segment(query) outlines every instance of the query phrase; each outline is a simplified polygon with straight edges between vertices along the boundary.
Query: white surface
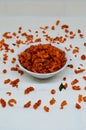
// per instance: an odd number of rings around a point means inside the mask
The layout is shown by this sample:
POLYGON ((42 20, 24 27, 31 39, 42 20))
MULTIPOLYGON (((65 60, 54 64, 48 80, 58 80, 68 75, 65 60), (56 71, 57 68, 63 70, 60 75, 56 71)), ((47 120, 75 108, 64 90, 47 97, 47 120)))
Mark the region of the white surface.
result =
MULTIPOLYGON (((78 94, 82 94, 86 96, 86 91, 82 89, 84 88, 82 87, 86 86, 86 81, 83 81, 81 77, 84 75, 86 75, 86 71, 83 73, 77 75, 73 73, 72 69, 67 68, 62 72, 54 77, 50 79, 45 80, 41 80, 33 78, 25 73, 24 75, 20 76, 18 73, 10 71, 10 67, 13 65, 10 63, 10 59, 16 55, 18 48, 11 45, 11 43, 15 43, 15 39, 10 39, 12 40, 7 40, 8 44, 13 48, 15 48, 15 54, 13 55, 9 55, 9 60, 6 65, 3 65, 1 59, 0 62, 0 97, 4 98, 7 100, 10 98, 16 98, 18 102, 13 109, 8 106, 3 109, 0 105, 0 129, 3 130, 55 130, 86 130, 86 103, 82 103, 82 109, 80 110, 75 109, 75 103, 77 102, 77 98, 78 94), (25 109, 24 110, 23 105, 28 99, 32 99, 32 103, 36 102, 37 99, 42 99, 43 103, 42 104, 37 110, 33 110, 32 105, 31 108, 25 109), (21 82, 19 84, 19 88, 17 89, 12 87, 8 85, 4 85, 3 82, 5 78, 6 80, 9 76, 11 79, 20 78, 21 82), (79 85, 83 88, 79 91, 73 91, 70 84, 71 80, 75 78, 79 78, 79 85), (65 75, 67 78, 68 85, 69 85, 67 89, 61 92, 57 89, 62 81, 63 83, 62 79, 65 75), (49 100, 54 96, 49 93, 52 88, 56 88, 56 92, 55 97, 57 101, 55 105, 51 106, 49 104, 49 100), (25 96, 23 93, 24 89, 28 87, 30 85, 34 86, 36 90, 32 93, 29 95, 25 96), (68 102, 68 105, 62 110, 59 109, 60 104, 62 100, 64 100, 65 98, 68 102), (44 112, 43 107, 43 105, 49 105, 50 107, 50 112, 48 113, 44 112), (11 97, 8 96, 4 93, 7 91, 12 91, 12 93, 11 97), (7 68, 8 72, 6 75, 2 73, 3 68, 7 68)), ((5 32, 6 31, 17 32, 19 26, 22 26, 24 31, 28 31, 26 30, 31 29, 34 31, 37 30, 39 31, 39 35, 41 38, 41 32, 39 28, 40 26, 44 26, 49 25, 51 28, 51 25, 55 25, 56 20, 60 19, 61 22, 59 26, 55 31, 47 31, 52 37, 57 36, 58 32, 60 36, 65 34, 62 32, 61 28, 60 28, 62 24, 68 24, 70 28, 70 30, 74 31, 77 34, 75 39, 71 40, 72 39, 67 39, 66 43, 62 44, 64 46, 69 47, 70 43, 73 45, 73 49, 76 46, 80 47, 80 53, 76 55, 79 56, 76 58, 72 55, 71 50, 69 53, 72 59, 72 63, 74 64, 74 68, 78 68, 80 63, 83 63, 85 70, 86 68, 86 59, 85 61, 81 61, 80 59, 80 55, 86 52, 86 48, 82 45, 86 42, 86 28, 85 30, 86 22, 86 18, 80 17, 75 18, 73 17, 67 17, 69 18, 61 17, 0 17, 0 40, 1 38, 1 34, 5 32), (84 34, 84 38, 80 39, 77 33, 77 28, 80 28, 83 34, 84 34)), ((2 52, 0 52, 0 56, 2 60, 2 53, 2 52)), ((44 41, 43 36, 42 38, 44 41)))

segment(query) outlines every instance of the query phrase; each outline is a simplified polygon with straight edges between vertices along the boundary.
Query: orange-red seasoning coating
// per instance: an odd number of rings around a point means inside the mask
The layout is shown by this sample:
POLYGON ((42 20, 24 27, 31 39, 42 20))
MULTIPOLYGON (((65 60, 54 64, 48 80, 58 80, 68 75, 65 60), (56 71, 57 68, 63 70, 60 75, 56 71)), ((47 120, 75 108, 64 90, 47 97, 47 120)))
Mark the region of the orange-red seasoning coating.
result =
POLYGON ((81 87, 79 86, 74 85, 73 87, 72 85, 72 89, 75 90, 81 90, 81 87))
POLYGON ((70 68, 74 68, 73 64, 69 64, 68 67, 70 68))
POLYGON ((36 40, 35 38, 35 42, 41 42, 41 38, 37 38, 36 40))
POLYGON ((11 67, 10 70, 13 71, 18 71, 19 74, 22 75, 25 73, 17 67, 11 67))
POLYGON ((67 101, 65 100, 64 99, 61 103, 60 108, 61 109, 65 108, 63 107, 67 105, 67 101))
POLYGON ((78 97, 78 101, 79 103, 83 101, 83 97, 82 94, 79 94, 78 97))
POLYGON ((2 97, 0 100, 0 103, 4 109, 6 106, 6 102, 2 97))
POLYGON ((9 78, 4 80, 4 84, 6 84, 10 83, 11 80, 9 78))
POLYGON ((79 80, 75 78, 71 83, 71 85, 74 85, 79 82, 79 80))
POLYGON ((55 26, 53 26, 52 25, 51 30, 55 30, 55 26))
POLYGON ((3 69, 3 73, 6 74, 7 72, 7 70, 5 69, 3 69))
POLYGON ((12 37, 10 34, 9 36, 10 32, 5 32, 2 36, 7 39, 11 39, 12 37))
POLYGON ((10 52, 13 53, 14 53, 14 49, 10 49, 10 52))
POLYGON ((18 68, 16 67, 11 67, 10 70, 13 71, 18 71, 18 68))
POLYGON ((74 72, 77 74, 81 73, 85 71, 85 69, 78 69, 80 70, 75 69, 74 72))
POLYGON ((13 56, 11 63, 15 64, 14 63, 16 62, 16 58, 14 57, 13 56))
POLYGON ((11 96, 12 93, 10 92, 6 92, 7 95, 11 96))
POLYGON ((86 76, 83 76, 83 79, 86 80, 86 76))
POLYGON ((86 41, 84 44, 84 47, 86 47, 86 41))
POLYGON ((56 92, 55 88, 54 90, 53 88, 51 91, 51 94, 55 94, 56 92))
POLYGON ((81 39, 82 38, 85 36, 82 34, 79 35, 81 39))
POLYGON ((13 107, 16 103, 17 105, 17 101, 14 99, 9 99, 8 101, 8 105, 11 107, 13 107))
POLYGON ((86 90, 86 86, 85 85, 84 90, 86 90))
POLYGON ((77 103, 75 104, 75 108, 80 109, 81 109, 81 105, 77 103))
POLYGON ((86 55, 82 54, 84 55, 81 55, 81 60, 86 60, 86 55))
POLYGON ((28 101, 25 105, 24 103, 24 108, 29 108, 31 105, 31 101, 28 101))
POLYGON ((74 54, 79 53, 79 48, 75 47, 72 52, 74 54))
POLYGON ((41 100, 38 100, 33 106, 34 109, 36 110, 41 104, 41 100))
POLYGON ((67 60, 65 56, 65 52, 61 50, 60 49, 55 47, 50 44, 38 44, 40 45, 31 46, 31 47, 26 49, 25 51, 20 54, 19 53, 19 58, 18 58, 21 65, 28 70, 33 72, 40 73, 49 73, 54 72, 58 70, 64 66, 67 60))
POLYGON ((77 32, 80 33, 81 33, 81 30, 79 28, 77 32))
POLYGON ((68 87, 68 83, 66 83, 64 84, 63 85, 65 89, 68 87))
POLYGON ((84 102, 86 102, 86 96, 84 96, 83 99, 84 102))
POLYGON ((18 84, 20 81, 20 79, 18 78, 14 80, 11 80, 10 84, 13 88, 14 87, 18 88, 18 84))
POLYGON ((57 20, 56 22, 56 26, 58 26, 60 22, 60 20, 57 20))
POLYGON ((43 108, 45 112, 49 112, 49 110, 50 110, 48 106, 44 106, 43 108))
POLYGON ((63 81, 66 81, 66 77, 63 77, 63 81))
POLYGON ((24 94, 28 94, 33 91, 35 90, 34 87, 31 86, 29 87, 24 90, 24 94))
POLYGON ((65 29, 69 28, 69 26, 65 24, 61 26, 61 29, 65 29))
POLYGON ((54 103, 56 102, 55 98, 52 98, 49 103, 50 103, 50 105, 56 104, 54 103))

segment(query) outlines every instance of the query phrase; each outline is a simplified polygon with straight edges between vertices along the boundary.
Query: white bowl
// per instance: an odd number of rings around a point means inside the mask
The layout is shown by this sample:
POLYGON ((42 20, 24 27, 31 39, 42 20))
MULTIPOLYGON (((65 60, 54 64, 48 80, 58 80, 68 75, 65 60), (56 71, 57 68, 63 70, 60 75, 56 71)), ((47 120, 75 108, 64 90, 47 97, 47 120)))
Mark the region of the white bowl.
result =
MULTIPOLYGON (((69 57, 66 51, 63 46, 55 43, 50 43, 51 45, 58 48, 62 50, 66 53, 66 56, 67 60, 64 66, 60 69, 54 72, 50 73, 45 73, 47 74, 43 73, 45 74, 40 73, 36 73, 28 70, 23 67, 20 63, 18 59, 18 55, 26 49, 33 45, 43 44, 43 43, 32 43, 30 44, 29 44, 19 49, 17 56, 17 60, 18 64, 22 70, 26 72, 30 75, 37 78, 42 79, 50 78, 51 77, 57 74, 65 69, 68 64, 69 60, 69 57)), ((45 43, 44 44, 48 44, 49 43, 45 43)))

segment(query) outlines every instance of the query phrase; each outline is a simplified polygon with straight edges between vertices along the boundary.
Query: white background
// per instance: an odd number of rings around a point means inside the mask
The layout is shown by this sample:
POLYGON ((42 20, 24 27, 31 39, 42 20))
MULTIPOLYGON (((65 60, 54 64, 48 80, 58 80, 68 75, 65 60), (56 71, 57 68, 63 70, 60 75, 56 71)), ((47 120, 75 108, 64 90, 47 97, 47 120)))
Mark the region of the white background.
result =
MULTIPOLYGON (((72 69, 67 68, 61 73, 50 79, 42 80, 36 79, 25 73, 24 75, 20 75, 14 71, 15 72, 10 72, 10 67, 13 66, 10 61, 11 61, 12 57, 16 56, 17 57, 16 53, 13 55, 9 52, 9 59, 7 65, 3 65, 2 61, 3 57, 2 58, 4 51, 0 56, 0 98, 4 98, 7 101, 11 98, 17 99, 17 104, 12 108, 8 106, 8 103, 6 108, 2 108, 0 104, 0 130, 86 130, 86 103, 82 102, 81 107, 82 105, 82 109, 79 110, 75 109, 75 104, 77 101, 78 94, 81 94, 86 96, 86 91, 82 87, 86 86, 86 81, 83 81, 82 78, 83 75, 86 75, 86 71, 85 72, 78 75, 74 74, 72 69), (52 88, 56 89, 56 93, 55 98, 57 101, 55 105, 54 106, 50 106, 50 111, 51 112, 47 113, 43 111, 43 107, 44 105, 48 105, 49 107, 49 101, 53 96, 49 93, 52 88), (24 104, 29 98, 32 102, 32 106, 38 99, 42 99, 42 103, 40 107, 36 110, 32 109, 33 106, 27 109, 23 109, 24 104), (17 89, 12 87, 7 84, 8 85, 3 84, 4 79, 8 78, 12 79, 19 78, 21 82, 20 81, 19 88, 17 89), (79 81, 79 84, 82 88, 81 90, 77 92, 71 90, 71 86, 70 84, 71 80, 75 78, 76 76, 79 81), (64 76, 67 77, 67 81, 69 85, 67 90, 65 92, 65 90, 60 92, 58 89, 60 84, 61 83, 64 76), (24 95, 23 93, 25 89, 27 86, 31 86, 35 87, 35 91, 29 95, 24 95), (61 101, 63 100, 66 99, 68 103, 68 105, 61 111, 59 108, 61 101), (4 66, 6 70, 7 69, 8 74, 4 75, 1 70, 4 69, 4 66), (10 97, 6 95, 7 90, 8 91, 12 91, 12 95, 10 97)), ((76 59, 72 54, 72 49, 69 54, 72 59, 74 59, 70 62, 74 64, 74 68, 78 68, 80 64, 81 63, 82 63, 86 70, 86 61, 81 61, 80 58, 81 54, 85 54, 86 50, 86 49, 83 45, 84 42, 86 42, 86 18, 80 18, 82 17, 77 18, 63 17, 62 18, 56 17, 31 17, 18 17, 10 17, 6 16, 8 17, 0 17, 0 34, 5 31, 13 32, 17 30, 20 25, 22 26, 24 30, 23 29, 24 33, 29 28, 35 32, 35 30, 39 32, 39 37, 41 37, 41 31, 39 27, 45 25, 49 25, 49 27, 56 24, 54 24, 57 19, 60 19, 61 21, 60 25, 64 25, 62 24, 65 23, 70 26, 70 30, 73 30, 73 32, 77 32, 77 29, 80 28, 84 34, 84 38, 80 39, 77 33, 76 33, 76 37, 72 40, 68 38, 64 45, 64 46, 69 47, 70 44, 72 44, 73 48, 78 47, 80 48, 79 53, 78 52, 76 59)), ((48 30, 47 33, 51 36, 55 37, 57 33, 59 36, 63 35, 61 28, 56 28, 54 33, 53 29, 52 31, 48 30)), ((12 44, 10 43, 15 43, 15 39, 7 39, 6 42, 10 45, 12 44)), ((15 52, 19 51, 19 48, 15 48, 15 52)))
POLYGON ((26 15, 33 16, 31 15, 36 16, 86 16, 86 0, 0 0, 0 15, 3 16, 9 15, 20 16, 26 15))

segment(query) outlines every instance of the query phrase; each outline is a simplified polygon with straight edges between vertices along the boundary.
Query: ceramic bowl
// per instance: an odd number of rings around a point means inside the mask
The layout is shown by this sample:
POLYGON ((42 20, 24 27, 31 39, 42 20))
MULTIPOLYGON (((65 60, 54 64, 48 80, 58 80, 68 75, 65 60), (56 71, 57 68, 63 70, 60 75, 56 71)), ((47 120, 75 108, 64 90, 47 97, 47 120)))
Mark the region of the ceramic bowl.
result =
MULTIPOLYGON (((69 57, 66 51, 62 45, 54 43, 50 43, 51 45, 64 51, 65 53, 65 55, 67 60, 64 66, 60 69, 54 72, 48 73, 36 73, 28 70, 23 67, 20 63, 18 59, 18 55, 26 49, 33 45, 43 44, 43 43, 32 43, 30 44, 29 44, 19 49, 17 56, 17 60, 18 64, 22 70, 29 74, 30 75, 36 78, 43 79, 49 78, 63 71, 67 66, 69 61, 69 57)), ((44 43, 44 45, 45 44, 47 43, 44 43)))

